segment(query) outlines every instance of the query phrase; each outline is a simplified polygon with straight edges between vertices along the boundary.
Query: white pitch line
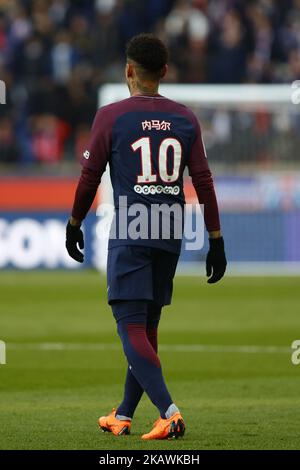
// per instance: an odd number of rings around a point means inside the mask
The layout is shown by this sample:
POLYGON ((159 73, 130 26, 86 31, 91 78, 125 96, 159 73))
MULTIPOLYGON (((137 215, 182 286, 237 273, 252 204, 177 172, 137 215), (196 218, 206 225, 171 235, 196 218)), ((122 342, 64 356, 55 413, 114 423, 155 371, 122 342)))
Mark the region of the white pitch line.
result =
MULTIPOLYGON (((203 352, 218 353, 235 353, 258 354, 286 354, 291 352, 291 348, 287 347, 277 346, 240 345, 217 345, 195 344, 161 344, 159 347, 159 351, 170 352, 190 352, 199 353, 203 352)), ((7 343, 7 350, 21 350, 44 351, 79 351, 83 350, 90 351, 121 350, 121 345, 118 343, 64 343, 47 342, 43 343, 7 343)))

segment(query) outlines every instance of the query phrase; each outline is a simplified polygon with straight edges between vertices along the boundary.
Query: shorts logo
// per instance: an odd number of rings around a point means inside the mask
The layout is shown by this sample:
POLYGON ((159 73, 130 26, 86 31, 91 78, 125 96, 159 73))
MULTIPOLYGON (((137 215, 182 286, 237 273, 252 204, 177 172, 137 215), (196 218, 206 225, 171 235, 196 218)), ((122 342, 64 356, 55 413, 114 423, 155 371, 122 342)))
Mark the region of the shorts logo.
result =
POLYGON ((158 186, 150 185, 135 185, 134 187, 134 191, 139 194, 150 195, 161 194, 174 195, 178 195, 180 192, 180 187, 178 186, 168 186, 156 185, 158 186))
POLYGON ((90 156, 90 152, 87 150, 83 153, 83 157, 88 160, 90 156))

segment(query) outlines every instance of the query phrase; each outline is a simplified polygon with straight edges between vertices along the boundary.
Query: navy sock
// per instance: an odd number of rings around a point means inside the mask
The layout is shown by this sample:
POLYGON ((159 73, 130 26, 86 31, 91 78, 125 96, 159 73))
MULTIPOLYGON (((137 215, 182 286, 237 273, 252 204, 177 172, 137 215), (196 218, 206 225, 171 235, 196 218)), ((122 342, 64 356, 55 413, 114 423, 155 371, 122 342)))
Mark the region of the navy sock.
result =
MULTIPOLYGON (((118 322, 118 332, 123 344, 123 348, 129 364, 130 372, 137 382, 132 381, 132 377, 128 374, 126 380, 124 401, 126 406, 122 403, 118 409, 116 414, 132 417, 135 408, 142 395, 143 389, 157 408, 159 409, 161 417, 165 418, 165 412, 171 404, 172 400, 163 378, 160 362, 155 350, 148 339, 146 321, 147 315, 145 312, 139 315, 136 313, 131 316, 121 317, 118 322)), ((153 329, 153 324, 148 326, 148 333, 156 349, 157 349, 157 336, 153 329)))
MULTIPOLYGON (((122 403, 118 407, 116 414, 133 418, 134 413, 139 403, 144 391, 139 383, 128 367, 126 377, 124 391, 124 395, 122 403)), ((151 345, 155 352, 157 353, 158 349, 157 333, 160 315, 161 308, 159 306, 156 313, 154 317, 147 318, 146 334, 151 345)))

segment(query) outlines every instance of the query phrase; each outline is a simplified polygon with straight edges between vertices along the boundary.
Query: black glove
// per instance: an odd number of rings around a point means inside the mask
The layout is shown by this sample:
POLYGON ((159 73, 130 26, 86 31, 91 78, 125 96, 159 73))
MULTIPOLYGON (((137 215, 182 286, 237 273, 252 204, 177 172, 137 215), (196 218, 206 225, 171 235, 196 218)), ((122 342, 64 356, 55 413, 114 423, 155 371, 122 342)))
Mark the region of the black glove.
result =
POLYGON ((81 226, 75 226, 71 225, 69 221, 66 227, 66 248, 70 257, 71 257, 78 262, 83 263, 84 259, 84 256, 82 252, 78 249, 77 244, 79 245, 79 248, 83 249, 84 247, 84 242, 83 233, 80 227, 81 226))
POLYGON ((209 278, 207 282, 211 284, 211 283, 215 283, 219 281, 224 275, 226 268, 227 262, 224 249, 224 242, 223 237, 219 237, 214 239, 209 237, 209 243, 210 247, 206 259, 206 273, 209 278))

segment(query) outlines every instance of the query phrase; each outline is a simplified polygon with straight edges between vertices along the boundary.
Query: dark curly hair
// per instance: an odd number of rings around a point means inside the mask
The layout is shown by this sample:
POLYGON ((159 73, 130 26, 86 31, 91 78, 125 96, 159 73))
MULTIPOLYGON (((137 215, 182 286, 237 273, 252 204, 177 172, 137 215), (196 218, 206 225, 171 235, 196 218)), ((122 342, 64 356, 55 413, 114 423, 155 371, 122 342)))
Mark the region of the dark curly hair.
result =
POLYGON ((168 50, 163 42, 152 34, 143 33, 133 37, 126 45, 126 53, 127 59, 134 61, 141 68, 144 75, 155 80, 161 79, 164 67, 168 61, 168 50))

